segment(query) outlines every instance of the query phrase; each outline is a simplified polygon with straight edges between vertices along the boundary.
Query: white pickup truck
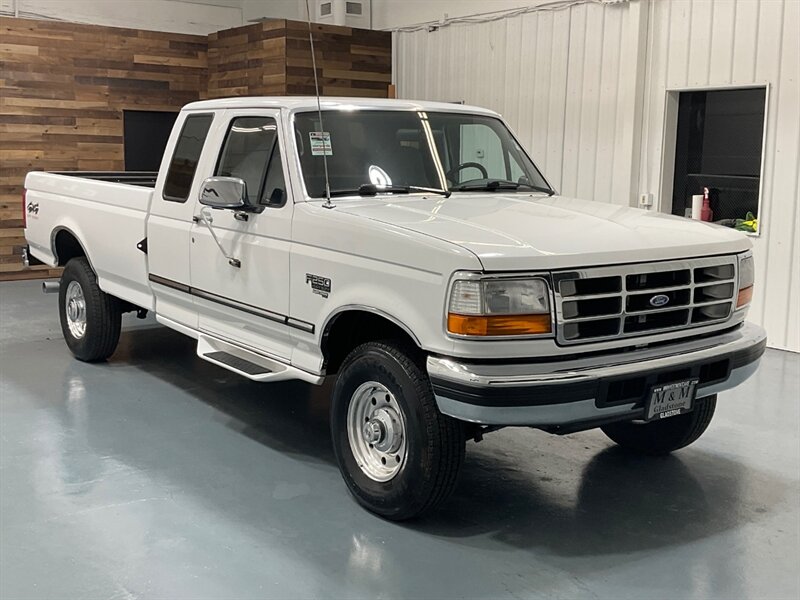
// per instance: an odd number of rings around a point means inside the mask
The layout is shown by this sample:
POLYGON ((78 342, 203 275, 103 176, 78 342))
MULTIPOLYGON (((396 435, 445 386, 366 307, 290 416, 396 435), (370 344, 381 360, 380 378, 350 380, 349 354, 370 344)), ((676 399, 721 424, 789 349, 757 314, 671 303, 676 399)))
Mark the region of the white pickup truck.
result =
POLYGON ((116 350, 123 311, 154 312, 159 322, 197 340, 198 357, 260 383, 297 378, 316 385, 336 374, 330 416, 335 455, 349 491, 367 509, 395 521, 410 518, 436 507, 453 490, 464 457, 465 441, 503 426, 528 426, 559 434, 600 427, 613 441, 632 451, 662 455, 694 442, 710 424, 718 393, 736 386, 755 372, 766 343, 764 330, 744 321, 755 282, 750 242, 742 233, 696 221, 557 195, 501 118, 487 109, 449 104, 389 100, 323 99, 319 113, 315 98, 218 99, 190 104, 179 115, 158 173, 29 173, 26 179, 26 236, 32 258, 65 268, 58 288, 61 325, 68 347, 80 361, 103 361, 116 350))

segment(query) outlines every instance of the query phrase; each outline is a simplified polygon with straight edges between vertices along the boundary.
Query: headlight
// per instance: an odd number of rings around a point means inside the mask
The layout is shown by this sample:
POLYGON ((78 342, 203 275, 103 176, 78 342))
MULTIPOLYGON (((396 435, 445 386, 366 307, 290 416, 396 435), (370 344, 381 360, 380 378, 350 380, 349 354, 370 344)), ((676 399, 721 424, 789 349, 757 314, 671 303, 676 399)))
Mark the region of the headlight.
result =
POLYGON ((738 309, 747 305, 751 302, 753 294, 755 273, 754 261, 751 253, 740 257, 739 262, 739 282, 736 308, 738 309))
POLYGON ((447 329, 449 333, 466 336, 542 335, 551 333, 551 317, 549 303, 549 292, 546 280, 539 278, 512 279, 494 278, 484 279, 456 280, 453 284, 449 301, 447 320, 447 329))

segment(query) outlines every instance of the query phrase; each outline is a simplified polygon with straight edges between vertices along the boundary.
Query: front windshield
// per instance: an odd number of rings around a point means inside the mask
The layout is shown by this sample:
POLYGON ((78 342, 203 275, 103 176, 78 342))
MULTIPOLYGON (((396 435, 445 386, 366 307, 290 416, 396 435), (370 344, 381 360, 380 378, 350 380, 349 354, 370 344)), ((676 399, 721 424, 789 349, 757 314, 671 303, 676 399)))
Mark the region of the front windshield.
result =
POLYGON ((447 190, 455 193, 480 190, 527 191, 535 190, 551 192, 547 183, 502 122, 496 118, 471 114, 404 111, 323 111, 324 130, 328 136, 322 133, 317 112, 303 112, 295 115, 295 135, 302 173, 309 196, 319 198, 325 197, 325 171, 323 159, 326 154, 332 195, 370 195, 383 191, 394 193, 427 190, 447 190))

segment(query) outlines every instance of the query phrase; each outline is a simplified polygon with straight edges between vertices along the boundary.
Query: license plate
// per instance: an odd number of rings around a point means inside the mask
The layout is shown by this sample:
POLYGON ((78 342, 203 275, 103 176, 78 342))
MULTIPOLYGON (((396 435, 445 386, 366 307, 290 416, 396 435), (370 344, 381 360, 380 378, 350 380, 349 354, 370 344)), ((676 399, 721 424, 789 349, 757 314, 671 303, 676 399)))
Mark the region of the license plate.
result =
POLYGON ((659 385, 652 388, 649 399, 647 403, 645 416, 647 421, 662 419, 682 414, 691 411, 695 395, 695 389, 699 379, 689 380, 659 385))

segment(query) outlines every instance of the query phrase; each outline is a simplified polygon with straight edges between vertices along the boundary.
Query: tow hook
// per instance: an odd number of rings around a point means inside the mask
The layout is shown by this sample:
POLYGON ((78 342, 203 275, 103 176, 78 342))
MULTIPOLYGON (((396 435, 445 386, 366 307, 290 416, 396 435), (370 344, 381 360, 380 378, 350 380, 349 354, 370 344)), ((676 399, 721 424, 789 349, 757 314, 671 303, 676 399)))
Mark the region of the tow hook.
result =
POLYGON ((504 425, 495 425, 483 426, 477 425, 473 430, 468 433, 467 438, 472 438, 477 444, 483 440, 485 434, 500 430, 504 428, 504 425))

